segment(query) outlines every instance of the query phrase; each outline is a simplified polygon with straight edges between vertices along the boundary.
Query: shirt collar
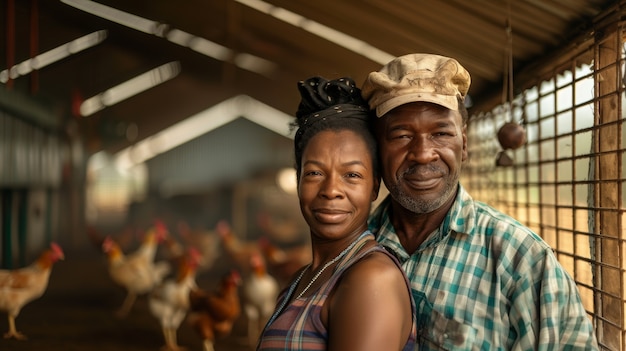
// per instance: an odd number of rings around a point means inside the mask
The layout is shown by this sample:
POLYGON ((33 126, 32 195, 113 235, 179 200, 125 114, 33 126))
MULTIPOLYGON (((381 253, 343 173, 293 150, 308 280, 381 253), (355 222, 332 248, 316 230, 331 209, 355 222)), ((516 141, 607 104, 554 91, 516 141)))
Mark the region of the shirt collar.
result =
MULTIPOLYGON (((463 187, 459 184, 455 200, 440 226, 421 244, 417 251, 420 251, 438 244, 453 231, 457 233, 463 233, 469 235, 474 234, 476 223, 476 210, 472 198, 463 187)), ((374 211, 370 217, 369 226, 370 230, 377 236, 382 236, 378 240, 395 251, 400 248, 399 240, 391 222, 389 216, 389 209, 391 202, 391 195, 388 195, 374 211)))

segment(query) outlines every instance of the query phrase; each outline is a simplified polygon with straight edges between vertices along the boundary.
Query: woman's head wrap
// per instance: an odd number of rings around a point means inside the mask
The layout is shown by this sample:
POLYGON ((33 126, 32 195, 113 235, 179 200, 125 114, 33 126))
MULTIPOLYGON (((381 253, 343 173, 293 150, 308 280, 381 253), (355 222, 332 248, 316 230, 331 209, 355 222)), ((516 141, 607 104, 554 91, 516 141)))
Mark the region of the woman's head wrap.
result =
POLYGON ((301 100, 296 113, 296 124, 299 128, 296 137, 304 133, 307 128, 320 121, 324 121, 330 118, 357 118, 365 121, 369 121, 371 116, 368 105, 362 97, 361 92, 352 79, 347 77, 332 80, 328 80, 322 77, 313 77, 298 83, 298 88, 301 96, 301 100))

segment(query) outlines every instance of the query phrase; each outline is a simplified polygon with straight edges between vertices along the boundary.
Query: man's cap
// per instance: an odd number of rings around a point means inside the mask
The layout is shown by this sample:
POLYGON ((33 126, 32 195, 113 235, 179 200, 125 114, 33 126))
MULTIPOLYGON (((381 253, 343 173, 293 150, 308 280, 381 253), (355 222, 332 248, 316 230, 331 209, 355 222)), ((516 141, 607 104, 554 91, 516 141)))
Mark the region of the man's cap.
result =
POLYGON ((464 100, 471 82, 470 73, 455 59, 439 55, 418 53, 401 56, 394 59, 382 67, 379 71, 370 73, 366 79, 361 90, 363 96, 368 102, 370 109, 376 110, 376 116, 380 117, 398 106, 412 102, 423 101, 437 104, 452 110, 458 110, 458 95, 464 100))

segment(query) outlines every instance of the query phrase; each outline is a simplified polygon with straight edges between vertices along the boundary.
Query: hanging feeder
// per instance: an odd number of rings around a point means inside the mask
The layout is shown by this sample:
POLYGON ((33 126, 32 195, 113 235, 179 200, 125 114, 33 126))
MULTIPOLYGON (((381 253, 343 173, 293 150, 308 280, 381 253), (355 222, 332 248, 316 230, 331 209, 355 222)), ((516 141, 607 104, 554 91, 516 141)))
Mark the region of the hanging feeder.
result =
POLYGON ((496 166, 508 167, 513 165, 513 159, 504 151, 499 151, 496 157, 496 166))
POLYGON ((498 131, 497 136, 499 142, 502 148, 506 150, 509 149, 515 150, 522 146, 526 141, 526 132, 524 128, 520 124, 511 121, 504 124, 498 131))
POLYGON ((506 153, 506 150, 515 150, 522 146, 526 141, 526 132, 523 126, 513 120, 513 58, 512 35, 512 30, 510 20, 508 17, 506 22, 507 48, 504 77, 503 86, 503 103, 508 108, 507 113, 509 116, 509 121, 503 124, 498 131, 497 136, 498 141, 503 150, 499 151, 496 157, 496 166, 512 166, 514 162, 512 158, 506 153))

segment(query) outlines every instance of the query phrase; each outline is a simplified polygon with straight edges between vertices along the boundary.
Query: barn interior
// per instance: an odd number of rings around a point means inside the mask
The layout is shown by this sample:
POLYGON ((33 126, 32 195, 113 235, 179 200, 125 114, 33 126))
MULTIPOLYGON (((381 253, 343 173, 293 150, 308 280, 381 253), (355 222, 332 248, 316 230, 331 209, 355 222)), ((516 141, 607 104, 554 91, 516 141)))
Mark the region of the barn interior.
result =
MULTIPOLYGON (((285 250, 308 245, 309 232, 299 212, 293 169, 293 131, 290 126, 300 98, 295 83, 312 76, 351 77, 360 85, 367 75, 397 56, 420 51, 454 57, 472 74, 469 95, 471 162, 462 181, 475 197, 493 204, 535 230, 551 244, 580 287, 589 315, 598 328, 598 341, 606 351, 626 348, 626 326, 625 195, 623 119, 624 63, 624 0, 550 1, 397 1, 189 0, 182 2, 159 0, 0 0, 0 225, 0 269, 14 269, 32 263, 51 241, 61 244, 67 257, 54 268, 47 293, 24 308, 16 322, 30 336, 28 341, 0 340, 0 350, 153 350, 163 345, 158 324, 148 313, 147 301, 140 297, 127 319, 116 319, 113 313, 125 295, 110 279, 101 247, 106 236, 116 239, 126 253, 138 248, 142 234, 162 222, 179 241, 211 238, 209 245, 213 261, 198 277, 199 285, 211 290, 234 263, 215 234, 220 223, 228 223, 239 240, 250 244, 265 236, 285 250), (518 121, 529 133, 525 144, 515 149, 504 147, 496 136, 501 125, 518 121)), ((236 321, 233 334, 217 343, 216 350, 251 350, 245 317, 236 321)), ((183 326, 179 331, 179 342, 192 350, 203 347, 193 331, 183 326)), ((160 248, 159 259, 168 259, 168 251, 160 248)), ((0 329, 8 329, 7 321, 0 318, 0 329)))

